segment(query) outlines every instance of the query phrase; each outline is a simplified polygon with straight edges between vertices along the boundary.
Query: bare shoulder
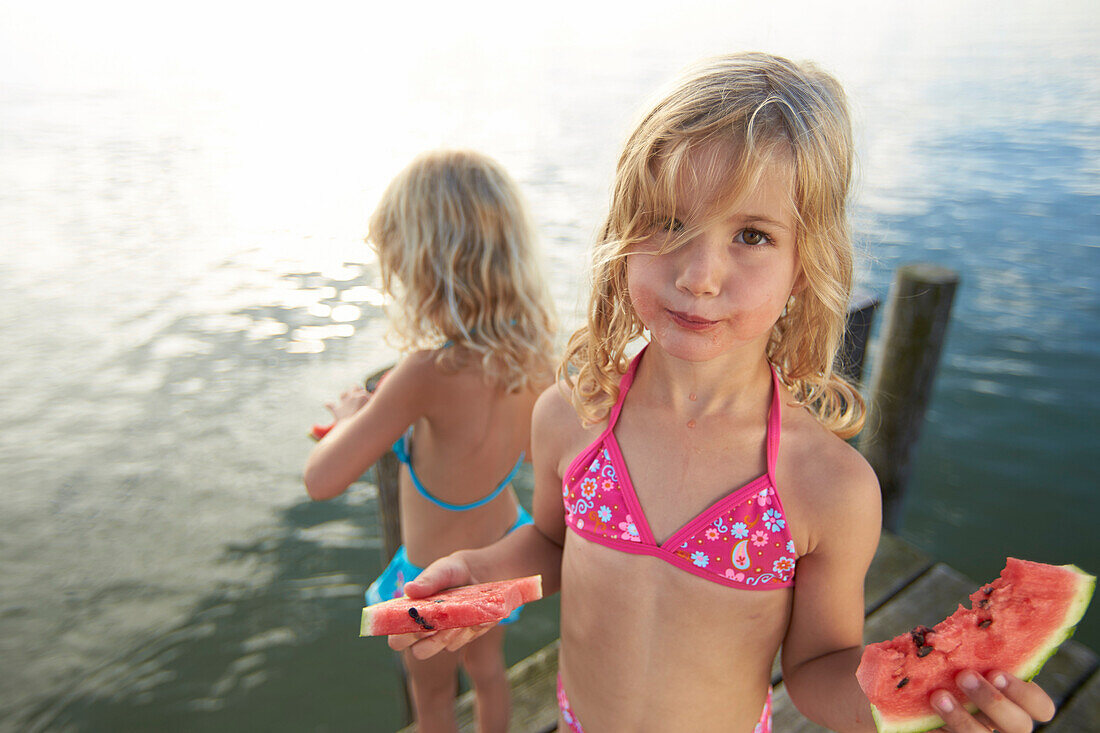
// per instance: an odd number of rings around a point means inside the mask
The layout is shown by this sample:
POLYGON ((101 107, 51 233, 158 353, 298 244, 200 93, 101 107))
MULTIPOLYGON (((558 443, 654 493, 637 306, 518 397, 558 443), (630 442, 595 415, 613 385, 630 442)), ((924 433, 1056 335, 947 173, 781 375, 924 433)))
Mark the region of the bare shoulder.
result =
POLYGON ((804 408, 786 404, 784 408, 782 434, 777 469, 777 482, 790 497, 789 508, 794 509, 803 517, 809 530, 808 545, 812 547, 825 527, 866 525, 877 528, 881 522, 881 497, 877 478, 871 466, 856 449, 824 427, 804 408))
POLYGON ((440 372, 436 363, 436 350, 421 350, 409 353, 402 357, 391 371, 386 378, 402 377, 407 380, 421 380, 426 381, 438 376, 440 372))
POLYGON ((599 432, 600 426, 585 427, 570 401, 568 386, 560 382, 548 387, 542 392, 535 404, 532 421, 532 440, 542 447, 547 457, 563 471, 567 463, 591 440, 590 435, 599 432))
POLYGON ((440 363, 440 349, 426 349, 412 352, 404 356, 386 379, 399 379, 407 387, 414 387, 438 397, 457 396, 457 392, 474 393, 486 393, 496 391, 484 378, 484 372, 479 361, 461 356, 457 365, 451 364, 445 365, 440 363))
POLYGON ((533 413, 533 433, 538 438, 555 442, 567 443, 571 437, 584 432, 583 426, 569 398, 568 386, 560 382, 549 386, 538 396, 533 413))
POLYGON ((538 397, 534 410, 535 420, 564 427, 569 423, 575 423, 579 426, 579 419, 569 399, 568 387, 562 382, 557 382, 544 389, 538 397))

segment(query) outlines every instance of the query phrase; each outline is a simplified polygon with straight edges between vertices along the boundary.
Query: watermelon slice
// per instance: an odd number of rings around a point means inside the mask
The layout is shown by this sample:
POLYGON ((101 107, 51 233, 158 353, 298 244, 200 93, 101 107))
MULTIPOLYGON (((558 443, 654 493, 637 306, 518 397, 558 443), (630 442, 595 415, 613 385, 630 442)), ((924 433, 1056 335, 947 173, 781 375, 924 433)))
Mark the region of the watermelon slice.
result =
POLYGON ((387 635, 465 627, 501 620, 521 605, 542 598, 541 574, 528 577, 471 585, 445 590, 436 594, 416 599, 405 597, 390 600, 363 608, 360 636, 387 635))
POLYGON ((318 424, 313 425, 310 432, 310 437, 317 441, 319 441, 329 433, 335 425, 335 422, 326 425, 318 424))
MULTIPOLYGON (((972 609, 959 606, 958 611, 932 628, 921 626, 890 640, 866 646, 856 676, 870 703, 879 732, 918 733, 944 725, 929 703, 934 690, 947 689, 959 700, 968 699, 954 683, 955 675, 967 668, 983 674, 997 667, 1027 681, 1034 677, 1062 642, 1069 638, 1087 608, 1097 580, 1073 565, 1056 566, 1009 558, 999 578, 970 594, 972 609)), ((972 712, 977 708, 967 702, 967 709, 972 712)))

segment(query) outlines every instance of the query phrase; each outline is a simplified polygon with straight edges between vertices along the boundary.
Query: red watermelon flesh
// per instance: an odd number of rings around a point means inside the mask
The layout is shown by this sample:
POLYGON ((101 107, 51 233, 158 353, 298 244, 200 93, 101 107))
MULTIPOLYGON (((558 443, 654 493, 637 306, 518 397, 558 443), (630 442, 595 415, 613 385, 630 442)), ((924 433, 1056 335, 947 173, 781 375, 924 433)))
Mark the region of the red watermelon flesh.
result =
POLYGON ((946 688, 959 700, 968 699, 954 683, 955 675, 967 668, 983 674, 997 668, 1029 681, 1071 633, 1089 605, 1096 579, 1072 565, 1055 566, 1009 558, 999 578, 970 594, 971 608, 960 606, 956 612, 932 628, 919 626, 891 640, 866 646, 856 676, 871 704, 879 732, 918 733, 944 725, 929 703, 933 691, 946 688))
POLYGON ((332 429, 335 425, 335 422, 326 425, 314 424, 311 429, 310 435, 314 440, 318 441, 325 437, 332 429))
POLYGON ((542 597, 541 574, 528 577, 478 584, 449 589, 433 595, 415 599, 403 597, 365 607, 362 612, 360 636, 387 635, 473 626, 503 619, 518 607, 542 597))

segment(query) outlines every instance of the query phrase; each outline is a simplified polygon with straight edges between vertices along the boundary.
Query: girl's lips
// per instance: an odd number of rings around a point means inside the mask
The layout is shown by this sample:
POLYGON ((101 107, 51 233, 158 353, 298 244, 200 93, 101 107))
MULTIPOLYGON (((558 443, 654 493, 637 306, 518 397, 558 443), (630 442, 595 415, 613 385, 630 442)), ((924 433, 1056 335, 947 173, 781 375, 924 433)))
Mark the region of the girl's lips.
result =
POLYGON ((672 320, 679 326, 686 329, 696 331, 700 331, 707 330, 718 322, 669 309, 668 312, 672 320))

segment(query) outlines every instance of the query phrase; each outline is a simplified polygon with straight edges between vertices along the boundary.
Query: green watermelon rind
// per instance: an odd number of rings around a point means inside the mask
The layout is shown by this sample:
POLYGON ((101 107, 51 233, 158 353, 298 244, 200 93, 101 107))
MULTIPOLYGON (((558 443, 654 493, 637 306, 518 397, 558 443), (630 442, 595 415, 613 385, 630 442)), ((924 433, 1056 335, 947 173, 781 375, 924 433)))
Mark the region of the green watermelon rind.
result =
MULTIPOLYGON (((892 724, 884 720, 876 707, 872 703, 871 708, 873 718, 879 733, 923 733, 944 726, 944 721, 938 716, 933 714, 920 718, 913 718, 901 724, 892 724)), ((967 709, 972 713, 977 708, 971 704, 967 704, 967 709)))
MULTIPOLYGON (((1032 680, 1063 643, 1071 637, 1088 607, 1095 590, 1096 578, 1074 564, 1059 566, 1079 575, 1079 585, 1076 596, 1068 608, 1065 616, 1066 622, 1050 634, 1047 643, 1040 647, 1033 656, 1024 662, 1017 671, 1008 670, 1015 676, 1025 681, 1032 680)), ((871 709, 878 733, 923 733, 944 726, 944 721, 938 716, 933 714, 922 718, 913 718, 902 723, 892 723, 885 720, 872 703, 871 709)), ((967 702, 964 707, 972 713, 978 709, 973 703, 967 702)))
POLYGON ((1075 565, 1065 565, 1061 568, 1075 572, 1079 577, 1079 585, 1076 597, 1067 610, 1065 623, 1051 634, 1049 644, 1041 648, 1028 660, 1020 666, 1020 672, 1013 672, 1014 675, 1026 681, 1032 680, 1063 643, 1072 636, 1089 605, 1095 590, 1096 578, 1075 565))

